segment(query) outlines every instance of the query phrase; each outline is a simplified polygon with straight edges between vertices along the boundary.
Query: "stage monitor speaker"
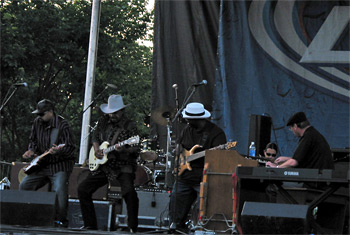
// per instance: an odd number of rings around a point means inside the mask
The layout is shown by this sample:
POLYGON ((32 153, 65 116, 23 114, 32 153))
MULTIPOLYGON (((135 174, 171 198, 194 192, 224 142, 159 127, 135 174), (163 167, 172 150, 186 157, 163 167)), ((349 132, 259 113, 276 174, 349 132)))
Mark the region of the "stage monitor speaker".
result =
POLYGON ((1 224, 15 225, 46 226, 52 226, 54 225, 56 209, 56 193, 54 192, 23 191, 15 190, 0 190, 1 212, 1 224))
POLYGON ((307 227, 307 214, 308 206, 306 205, 285 204, 273 203, 245 202, 243 208, 241 215, 242 230, 244 234, 302 234, 306 233, 307 227))
POLYGON ((249 155, 249 146, 251 142, 255 142, 256 152, 256 154, 264 155, 263 151, 268 143, 270 142, 271 132, 271 127, 272 121, 271 117, 258 115, 251 115, 250 118, 249 132, 248 145, 247 155, 249 155))

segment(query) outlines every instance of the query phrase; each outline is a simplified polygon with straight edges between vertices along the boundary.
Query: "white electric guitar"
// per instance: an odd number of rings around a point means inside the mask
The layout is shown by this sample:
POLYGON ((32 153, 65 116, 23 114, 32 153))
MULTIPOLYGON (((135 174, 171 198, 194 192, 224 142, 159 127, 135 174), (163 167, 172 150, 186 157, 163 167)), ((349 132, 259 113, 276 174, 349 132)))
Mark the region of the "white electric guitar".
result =
POLYGON ((93 171, 97 170, 99 166, 105 164, 108 160, 107 156, 109 152, 116 150, 117 148, 127 144, 130 145, 134 145, 139 143, 139 136, 135 136, 128 139, 118 143, 109 147, 109 142, 106 141, 101 144, 99 148, 99 149, 103 150, 103 153, 104 155, 102 159, 98 159, 95 155, 95 152, 93 146, 91 149, 89 155, 89 168, 92 172, 93 171))

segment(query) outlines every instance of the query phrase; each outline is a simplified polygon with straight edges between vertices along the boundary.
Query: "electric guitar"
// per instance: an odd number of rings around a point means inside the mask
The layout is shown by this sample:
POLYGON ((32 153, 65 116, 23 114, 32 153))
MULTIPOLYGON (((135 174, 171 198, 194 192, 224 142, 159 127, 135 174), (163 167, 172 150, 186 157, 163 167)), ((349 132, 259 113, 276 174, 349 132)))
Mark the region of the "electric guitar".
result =
POLYGON ((109 152, 113 151, 120 147, 124 145, 133 145, 138 144, 140 140, 139 137, 140 136, 135 136, 128 139, 118 143, 109 147, 109 142, 106 141, 101 144, 99 148, 99 149, 103 150, 103 154, 104 154, 103 158, 99 159, 95 156, 95 152, 93 146, 91 149, 89 155, 89 169, 92 171, 96 171, 100 165, 101 165, 105 164, 108 160, 107 156, 109 152))
MULTIPOLYGON (((40 160, 47 155, 48 155, 50 150, 48 150, 41 154, 41 155, 34 158, 29 165, 24 167, 23 169, 25 174, 29 175, 38 170, 41 168, 40 164, 40 160)), ((53 147, 50 149, 59 150, 61 148, 62 148, 66 145, 64 144, 60 144, 60 145, 53 147)))
POLYGON ((181 175, 185 170, 189 170, 191 171, 192 169, 190 165, 190 162, 203 157, 205 156, 205 151, 208 150, 213 150, 228 149, 236 147, 237 141, 234 142, 229 142, 225 144, 209 149, 196 153, 193 152, 198 148, 202 146, 198 145, 194 145, 189 151, 186 150, 185 149, 183 154, 180 154, 180 164, 178 168, 178 175, 181 175))

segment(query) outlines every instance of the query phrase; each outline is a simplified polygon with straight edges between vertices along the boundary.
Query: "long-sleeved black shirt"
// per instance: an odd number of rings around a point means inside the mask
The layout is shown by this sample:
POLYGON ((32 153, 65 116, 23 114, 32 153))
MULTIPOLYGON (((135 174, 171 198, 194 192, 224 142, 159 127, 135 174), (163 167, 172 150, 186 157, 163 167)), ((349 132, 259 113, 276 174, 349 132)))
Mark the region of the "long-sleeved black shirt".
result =
POLYGON ((74 145, 71 129, 67 121, 61 116, 54 114, 53 118, 49 122, 45 123, 38 116, 34 121, 31 132, 30 137, 30 141, 28 149, 33 151, 35 154, 40 155, 48 150, 53 146, 50 146, 51 142, 51 130, 54 128, 58 128, 58 134, 56 142, 57 145, 61 144, 65 144, 65 146, 59 149, 57 153, 52 155, 50 154, 44 157, 42 161, 46 171, 52 174, 60 171, 71 172, 73 169, 75 161, 75 158, 73 154, 75 148, 74 145))

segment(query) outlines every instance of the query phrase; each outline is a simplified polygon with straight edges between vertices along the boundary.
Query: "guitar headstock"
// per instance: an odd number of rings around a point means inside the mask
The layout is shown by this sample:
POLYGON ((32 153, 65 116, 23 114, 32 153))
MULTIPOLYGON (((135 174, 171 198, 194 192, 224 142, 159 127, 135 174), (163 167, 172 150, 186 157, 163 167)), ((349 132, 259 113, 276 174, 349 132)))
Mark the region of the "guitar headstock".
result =
POLYGON ((237 143, 237 141, 233 141, 235 142, 230 142, 226 143, 225 148, 226 149, 228 150, 229 149, 236 147, 237 143))
POLYGON ((59 144, 58 146, 52 147, 53 149, 58 150, 64 147, 66 145, 64 144, 59 144))
POLYGON ((140 140, 140 137, 138 136, 134 136, 130 138, 126 141, 128 143, 126 144, 132 145, 139 144, 140 140))

